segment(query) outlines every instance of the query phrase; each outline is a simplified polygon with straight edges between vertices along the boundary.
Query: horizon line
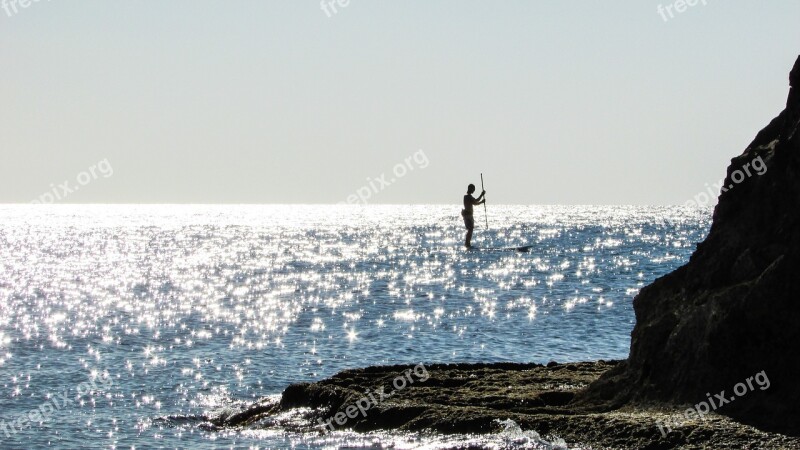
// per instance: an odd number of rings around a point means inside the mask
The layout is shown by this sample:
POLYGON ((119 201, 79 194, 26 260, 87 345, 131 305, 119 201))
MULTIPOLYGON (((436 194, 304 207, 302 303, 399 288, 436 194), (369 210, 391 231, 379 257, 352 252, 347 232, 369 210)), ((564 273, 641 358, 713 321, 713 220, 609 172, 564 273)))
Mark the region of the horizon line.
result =
MULTIPOLYGON (((461 203, 369 203, 365 204, 313 203, 304 202, 296 203, 206 203, 199 202, 167 203, 150 202, 134 203, 121 202, 117 203, 89 202, 74 203, 58 202, 43 204, 37 204, 18 202, 12 203, 0 203, 0 207, 5 206, 24 206, 37 207, 60 206, 338 206, 357 207, 380 206, 399 206, 403 207, 424 206, 450 206, 461 207, 461 203)), ((638 204, 616 203, 599 203, 595 204, 581 203, 493 203, 488 206, 579 206, 590 207, 607 206, 630 207, 686 207, 686 204, 638 204)), ((702 206, 695 209, 703 209, 702 206)))

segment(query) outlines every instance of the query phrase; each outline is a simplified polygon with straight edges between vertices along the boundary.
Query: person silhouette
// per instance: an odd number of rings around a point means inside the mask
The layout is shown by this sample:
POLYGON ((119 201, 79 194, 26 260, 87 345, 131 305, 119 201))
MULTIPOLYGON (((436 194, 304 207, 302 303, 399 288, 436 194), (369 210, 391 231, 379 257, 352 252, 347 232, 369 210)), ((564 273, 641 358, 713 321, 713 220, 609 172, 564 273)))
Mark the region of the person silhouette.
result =
POLYGON ((464 220, 464 223, 467 230, 465 240, 465 247, 469 249, 471 246, 471 240, 473 233, 474 227, 473 206, 485 203, 485 198, 486 191, 484 190, 477 199, 472 196, 476 189, 474 184, 468 184, 467 194, 463 198, 463 202, 464 208, 461 213, 464 220))

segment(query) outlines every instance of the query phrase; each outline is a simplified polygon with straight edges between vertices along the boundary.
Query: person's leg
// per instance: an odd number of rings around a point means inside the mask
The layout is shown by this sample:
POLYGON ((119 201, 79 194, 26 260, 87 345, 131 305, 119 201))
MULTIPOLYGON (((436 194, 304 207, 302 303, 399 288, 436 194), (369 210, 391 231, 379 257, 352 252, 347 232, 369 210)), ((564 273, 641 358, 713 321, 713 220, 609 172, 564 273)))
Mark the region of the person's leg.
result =
POLYGON ((474 219, 472 214, 467 214, 465 210, 462 210, 462 214, 464 221, 465 227, 467 231, 465 239, 465 247, 470 248, 471 246, 471 240, 474 228, 474 219))

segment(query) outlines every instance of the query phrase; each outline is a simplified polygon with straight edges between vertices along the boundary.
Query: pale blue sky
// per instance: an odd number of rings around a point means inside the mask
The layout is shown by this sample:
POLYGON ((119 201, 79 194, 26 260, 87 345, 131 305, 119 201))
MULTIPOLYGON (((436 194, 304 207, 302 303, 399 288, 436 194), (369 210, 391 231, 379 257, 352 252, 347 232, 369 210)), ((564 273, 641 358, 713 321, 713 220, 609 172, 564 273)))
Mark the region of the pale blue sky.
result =
POLYGON ((491 202, 530 204, 682 204, 724 175, 727 165, 784 106, 790 69, 800 51, 800 1, 707 0, 664 22, 656 7, 672 2, 643 0, 587 1, 400 1, 354 0, 329 18, 316 1, 189 1, 40 0, 10 16, 0 8, 0 59, 3 63, 0 90, 0 202, 28 202, 106 159, 113 168, 113 177, 98 177, 62 202, 337 203, 422 148, 429 162, 371 196, 372 203, 458 203, 467 182, 479 183, 484 171, 491 202))

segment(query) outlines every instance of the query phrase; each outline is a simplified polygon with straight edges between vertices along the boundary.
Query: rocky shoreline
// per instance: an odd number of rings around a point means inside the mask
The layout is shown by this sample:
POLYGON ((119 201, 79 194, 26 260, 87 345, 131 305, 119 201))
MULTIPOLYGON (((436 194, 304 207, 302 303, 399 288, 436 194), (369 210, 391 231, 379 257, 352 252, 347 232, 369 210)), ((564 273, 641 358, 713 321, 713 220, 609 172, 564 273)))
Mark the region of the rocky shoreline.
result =
POLYGON ((222 428, 279 425, 300 432, 328 433, 332 429, 350 429, 361 432, 381 430, 416 431, 433 431, 446 434, 497 433, 504 429, 502 422, 510 418, 524 430, 534 430, 547 440, 562 439, 572 448, 611 449, 663 449, 678 448, 755 449, 800 448, 800 439, 762 431, 713 413, 686 422, 683 415, 686 407, 646 405, 628 406, 612 411, 600 411, 572 404, 578 394, 607 371, 621 365, 619 361, 564 364, 438 364, 423 366, 391 366, 348 370, 320 382, 295 384, 285 390, 279 402, 258 402, 236 414, 215 419, 215 425, 222 428), (300 411, 303 419, 299 425, 294 417, 291 424, 276 423, 277 418, 287 411, 300 411), (407 379, 410 372, 412 380, 401 389, 395 389, 395 379, 407 379), (671 430, 659 428, 659 423, 670 425, 671 430), (366 409, 364 399, 374 398, 366 409), (381 399, 380 391, 392 395, 381 399), (342 424, 336 424, 337 413, 342 424), (365 407, 363 414, 358 405, 365 407))

